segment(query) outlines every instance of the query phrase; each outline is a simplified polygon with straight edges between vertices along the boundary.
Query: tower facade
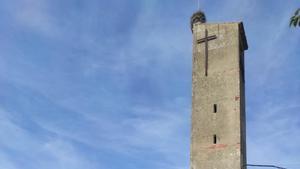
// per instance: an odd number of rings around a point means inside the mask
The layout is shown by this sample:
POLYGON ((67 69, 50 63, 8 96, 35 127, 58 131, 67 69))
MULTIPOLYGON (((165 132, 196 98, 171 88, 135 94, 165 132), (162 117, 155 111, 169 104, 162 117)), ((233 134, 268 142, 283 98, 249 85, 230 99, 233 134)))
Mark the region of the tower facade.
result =
POLYGON ((191 26, 193 34, 193 63, 192 86, 192 108, 191 153, 191 169, 237 169, 246 168, 246 142, 245 99, 244 61, 244 51, 248 49, 246 38, 242 22, 222 23, 206 23, 205 15, 201 12, 196 12, 191 19, 191 26))

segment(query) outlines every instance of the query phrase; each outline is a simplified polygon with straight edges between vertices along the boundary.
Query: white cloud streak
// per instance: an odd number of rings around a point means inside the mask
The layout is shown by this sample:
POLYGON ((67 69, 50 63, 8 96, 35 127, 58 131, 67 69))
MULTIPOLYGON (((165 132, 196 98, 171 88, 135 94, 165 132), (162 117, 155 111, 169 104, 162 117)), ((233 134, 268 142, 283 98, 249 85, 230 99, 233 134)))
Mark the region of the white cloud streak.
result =
POLYGON ((76 169, 87 168, 94 168, 93 163, 89 161, 84 157, 74 148, 72 144, 65 140, 62 140, 58 138, 54 138, 49 140, 44 140, 24 129, 15 124, 10 120, 15 117, 8 117, 11 113, 6 111, 1 108, 0 111, 0 146, 2 150, 0 154, 0 167, 7 169, 16 169, 23 168, 20 162, 26 159, 34 160, 34 163, 29 163, 25 166, 32 166, 29 168, 36 169, 41 168, 48 169, 55 168, 59 169, 72 168, 76 169), (11 154, 7 152, 15 153, 15 155, 12 154, 8 156, 6 153, 11 154))

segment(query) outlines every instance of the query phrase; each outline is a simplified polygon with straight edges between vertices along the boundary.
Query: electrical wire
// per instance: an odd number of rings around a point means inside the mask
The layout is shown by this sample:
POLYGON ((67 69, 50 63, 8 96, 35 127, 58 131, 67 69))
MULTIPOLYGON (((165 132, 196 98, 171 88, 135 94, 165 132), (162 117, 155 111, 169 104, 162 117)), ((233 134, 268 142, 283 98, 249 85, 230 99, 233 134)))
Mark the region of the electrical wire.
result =
POLYGON ((246 166, 260 167, 268 167, 280 169, 288 169, 286 168, 285 168, 273 165, 262 165, 250 164, 246 164, 246 166))

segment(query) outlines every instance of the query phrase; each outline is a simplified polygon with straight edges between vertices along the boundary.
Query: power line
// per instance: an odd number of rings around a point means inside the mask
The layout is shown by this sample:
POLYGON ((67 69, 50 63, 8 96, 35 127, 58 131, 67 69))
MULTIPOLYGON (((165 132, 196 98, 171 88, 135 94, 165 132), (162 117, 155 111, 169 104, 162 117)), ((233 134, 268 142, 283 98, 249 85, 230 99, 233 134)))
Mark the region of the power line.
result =
POLYGON ((260 165, 250 164, 245 165, 247 166, 260 167, 268 167, 280 169, 287 169, 285 168, 273 165, 260 165))

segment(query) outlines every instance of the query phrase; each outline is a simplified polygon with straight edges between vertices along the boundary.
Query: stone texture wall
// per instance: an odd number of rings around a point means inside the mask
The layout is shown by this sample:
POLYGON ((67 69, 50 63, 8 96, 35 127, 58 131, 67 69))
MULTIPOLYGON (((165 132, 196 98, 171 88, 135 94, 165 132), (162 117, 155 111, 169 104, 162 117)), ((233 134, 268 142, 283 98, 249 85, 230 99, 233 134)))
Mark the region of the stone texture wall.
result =
POLYGON ((191 159, 191 169, 241 169, 246 162, 245 113, 245 98, 243 74, 243 62, 244 52, 247 48, 247 44, 242 23, 205 24, 204 24, 196 23, 193 27, 193 67, 192 106, 192 116, 191 159), (208 36, 216 35, 217 39, 212 40, 208 42, 208 76, 205 76, 205 43, 198 44, 197 40, 205 37, 205 28, 208 32, 208 36), (217 113, 214 112, 214 105, 217 105, 217 113), (214 136, 216 136, 216 143, 214 143, 214 136))

